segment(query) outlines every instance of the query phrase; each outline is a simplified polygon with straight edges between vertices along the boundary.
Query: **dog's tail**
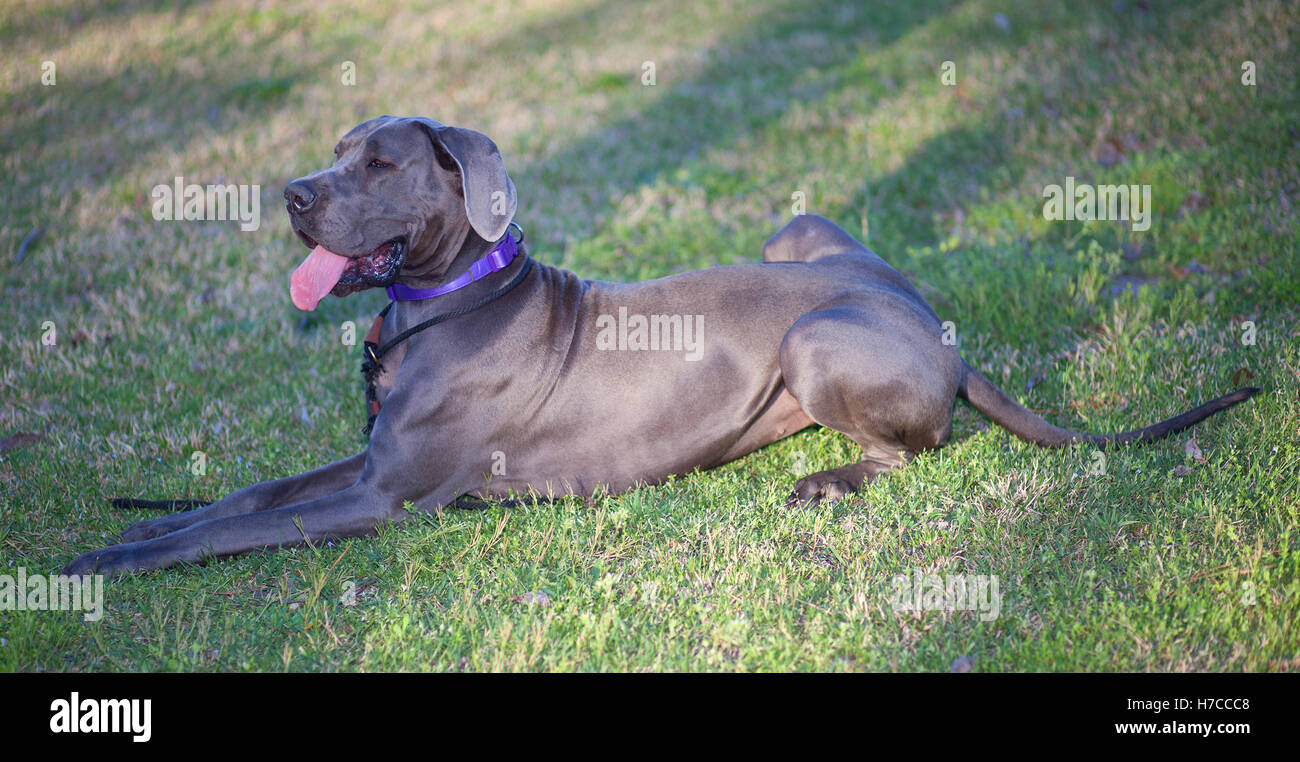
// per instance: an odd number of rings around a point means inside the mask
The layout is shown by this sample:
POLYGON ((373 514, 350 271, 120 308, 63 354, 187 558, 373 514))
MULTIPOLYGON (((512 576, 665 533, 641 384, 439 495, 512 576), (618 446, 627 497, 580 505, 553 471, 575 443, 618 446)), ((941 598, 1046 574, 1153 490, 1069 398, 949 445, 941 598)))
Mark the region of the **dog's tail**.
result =
POLYGON ((1186 429, 1216 413, 1231 407, 1250 398, 1262 389, 1255 387, 1242 388, 1203 404, 1182 414, 1145 428, 1116 434, 1088 434, 1060 428, 1051 424, 1013 400, 978 371, 967 364, 964 378, 958 390, 958 395, 994 422, 1021 439, 1044 447, 1057 448, 1076 442, 1085 442, 1104 448, 1134 443, 1149 443, 1186 429))
POLYGON ((181 499, 175 500, 148 500, 118 497, 110 499, 114 508, 120 510, 158 510, 167 511, 190 510, 200 508, 210 504, 210 501, 181 499))

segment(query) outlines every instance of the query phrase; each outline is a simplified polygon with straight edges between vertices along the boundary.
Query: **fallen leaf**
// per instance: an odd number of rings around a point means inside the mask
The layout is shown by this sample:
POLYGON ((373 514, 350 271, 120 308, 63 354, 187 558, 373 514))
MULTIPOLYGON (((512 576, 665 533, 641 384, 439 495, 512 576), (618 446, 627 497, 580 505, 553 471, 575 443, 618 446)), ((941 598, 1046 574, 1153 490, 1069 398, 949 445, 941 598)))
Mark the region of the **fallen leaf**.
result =
POLYGON ((551 600, 546 593, 538 591, 531 591, 521 595, 510 596, 509 600, 513 602, 530 604, 544 606, 550 606, 551 600))
POLYGON ((1200 449, 1196 439, 1193 438, 1188 440, 1184 443, 1183 450, 1186 455, 1190 457, 1198 463, 1205 464, 1205 459, 1202 450, 1200 449))
POLYGON ((964 673, 972 671, 975 665, 974 659, 968 656, 963 656, 956 659, 951 663, 949 673, 964 673))
POLYGON ((1110 143, 1106 143, 1097 150, 1095 155, 1095 159, 1100 166, 1107 167, 1111 167, 1126 161, 1126 156, 1112 145, 1110 143))
POLYGON ((1210 206, 1210 201, 1207 196, 1197 191, 1190 191, 1182 202, 1178 211, 1178 216, 1181 217, 1187 214, 1210 206))
POLYGON ((38 434, 27 432, 22 432, 0 440, 0 451, 17 448, 31 444, 40 440, 42 436, 38 434))

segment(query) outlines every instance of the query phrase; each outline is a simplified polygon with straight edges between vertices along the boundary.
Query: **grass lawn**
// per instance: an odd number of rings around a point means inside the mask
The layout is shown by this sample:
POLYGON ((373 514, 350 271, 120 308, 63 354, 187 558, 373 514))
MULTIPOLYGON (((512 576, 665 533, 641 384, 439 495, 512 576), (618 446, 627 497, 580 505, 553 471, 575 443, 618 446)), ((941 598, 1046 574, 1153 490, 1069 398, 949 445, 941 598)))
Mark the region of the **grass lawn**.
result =
POLYGON ((0 611, 0 668, 7 671, 264 670, 944 671, 963 656, 979 671, 1280 671, 1300 669, 1300 97, 1300 5, 1279 0, 1149 2, 693 0, 654 4, 545 0, 444 4, 296 2, 15 2, 0 21, 0 552, 0 574, 49 574, 151 513, 113 510, 109 496, 215 498, 250 483, 303 471, 365 447, 358 350, 339 341, 342 322, 365 326, 387 300, 379 291, 326 301, 306 318, 289 303, 288 275, 305 254, 280 207, 284 183, 330 162, 334 141, 356 123, 378 114, 423 115, 490 134, 501 148, 520 194, 519 220, 538 259, 598 279, 625 281, 759 259, 762 242, 791 216, 796 192, 911 278, 957 332, 963 357, 1054 424, 1100 432, 1148 425, 1243 384, 1264 387, 1256 398, 1163 443, 1108 452, 1102 469, 1087 450, 1045 451, 1018 441, 959 402, 951 442, 839 504, 791 511, 783 503, 797 476, 857 460, 857 447, 837 432, 813 428, 711 472, 588 502, 450 511, 383 528, 379 536, 110 580, 102 620, 86 623, 77 612, 0 611), (262 227, 243 233, 236 222, 155 222, 149 190, 180 175, 188 182, 260 184, 262 227), (1042 188, 1066 181, 1151 185, 1152 225, 1044 220, 1042 188), (996 575, 1002 598, 997 618, 964 611, 895 612, 891 580, 913 574, 996 575), (356 85, 341 84, 345 61, 355 64, 356 85), (55 62, 53 86, 42 84, 44 61, 55 62), (195 452, 207 455, 206 473, 191 470, 195 452))

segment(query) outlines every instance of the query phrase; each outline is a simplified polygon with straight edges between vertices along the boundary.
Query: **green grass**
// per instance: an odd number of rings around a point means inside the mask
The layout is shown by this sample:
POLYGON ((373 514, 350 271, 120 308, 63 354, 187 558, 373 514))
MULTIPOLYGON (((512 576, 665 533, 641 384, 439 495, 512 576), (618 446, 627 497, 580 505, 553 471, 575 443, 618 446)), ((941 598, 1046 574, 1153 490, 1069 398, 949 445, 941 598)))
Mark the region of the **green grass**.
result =
POLYGON ((378 292, 327 301, 306 320, 289 303, 286 278, 303 254, 278 206, 284 182, 323 165, 340 134, 374 114, 419 114, 488 132, 500 145, 521 197, 519 216, 537 258, 595 278, 630 280, 759 258, 762 241, 789 218, 794 191, 905 272, 958 331, 964 357, 1054 423, 1104 432, 1149 424, 1228 390, 1243 367, 1265 393, 1171 441, 1108 453, 1104 475, 1090 476, 1091 453, 1026 446, 959 404, 951 443, 835 506, 787 511, 783 500, 797 475, 856 459, 856 447, 836 432, 812 429, 716 470, 593 501, 427 515, 363 538, 111 581, 103 620, 89 624, 72 612, 0 612, 0 670, 946 670, 956 657, 972 656, 978 670, 1294 670, 1300 667, 1300 322, 1299 317, 1300 87, 1294 49, 1300 9, 1287 2, 1002 2, 814 3, 780 0, 635 3, 525 1, 459 7, 376 2, 359 11, 323 3, 19 3, 0 18, 0 275, 0 438, 31 432, 39 440, 0 452, 0 573, 49 573, 148 515, 110 509, 107 496, 217 497, 253 481, 299 472, 363 448, 358 353, 337 340, 343 320, 365 326, 384 301, 378 292), (1150 231, 1042 219, 1041 187, 1070 175, 1089 183, 1151 183, 1155 208, 1150 231), (235 223, 155 223, 148 190, 180 173, 188 182, 261 184, 262 229, 242 234, 235 223), (914 572, 998 575, 1004 599, 997 620, 962 612, 895 613, 888 602, 892 577, 914 572), (1241 61, 1256 62, 1258 85, 1241 85, 1241 61), (940 84, 943 61, 957 63, 957 87, 940 84), (356 62, 357 86, 340 85, 342 62, 356 62), (40 84, 44 60, 57 62, 57 85, 40 84), (205 476, 188 470, 196 449, 210 458, 205 476), (36 227, 46 230, 17 261, 20 242, 36 227), (641 85, 644 61, 655 62, 657 85, 641 85), (59 331, 54 347, 40 344, 45 320, 59 331), (1188 437, 1198 440, 1204 464, 1183 454, 1188 437), (1243 345, 1242 321, 1256 324, 1257 342, 1243 345))

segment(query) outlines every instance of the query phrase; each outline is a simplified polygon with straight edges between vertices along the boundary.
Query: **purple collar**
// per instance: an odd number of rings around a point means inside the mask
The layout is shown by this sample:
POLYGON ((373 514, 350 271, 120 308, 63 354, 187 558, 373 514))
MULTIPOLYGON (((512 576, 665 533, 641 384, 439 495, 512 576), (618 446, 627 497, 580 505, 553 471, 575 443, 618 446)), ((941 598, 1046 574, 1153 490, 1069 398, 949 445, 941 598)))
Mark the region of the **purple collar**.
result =
POLYGON ((396 301, 418 301, 437 297, 463 288, 491 274, 501 271, 510 265, 518 253, 517 243, 507 230, 505 238, 485 256, 475 261, 466 272, 452 281, 436 288, 426 289, 416 289, 400 284, 394 284, 386 288, 389 298, 396 301))

